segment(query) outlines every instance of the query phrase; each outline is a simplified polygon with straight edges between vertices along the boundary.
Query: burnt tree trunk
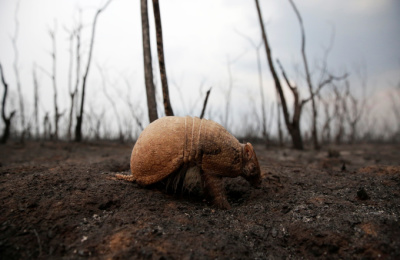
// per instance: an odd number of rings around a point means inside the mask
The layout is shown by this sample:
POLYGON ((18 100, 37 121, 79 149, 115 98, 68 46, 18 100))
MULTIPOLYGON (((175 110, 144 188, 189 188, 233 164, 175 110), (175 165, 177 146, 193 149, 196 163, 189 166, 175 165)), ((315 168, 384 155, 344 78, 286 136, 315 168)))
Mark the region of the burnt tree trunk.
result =
POLYGON ((52 52, 51 54, 53 66, 52 67, 52 74, 48 76, 50 76, 52 80, 53 84, 53 88, 54 94, 53 98, 54 106, 54 125, 55 127, 53 136, 54 140, 58 140, 59 122, 61 115, 59 112, 58 104, 57 100, 58 94, 57 88, 56 65, 57 58, 56 53, 56 41, 55 37, 56 29, 56 23, 55 26, 54 30, 49 30, 49 34, 51 38, 52 42, 52 52))
POLYGON ((157 46, 159 65, 160 74, 162 86, 163 96, 164 107, 166 116, 172 116, 174 115, 172 107, 170 102, 168 84, 166 70, 165 65, 165 61, 163 47, 162 25, 159 5, 159 1, 157 0, 153 0, 153 10, 155 21, 156 34, 157 42, 157 46))
POLYGON ((1 139, 1 143, 4 144, 6 143, 9 137, 10 133, 11 123, 12 119, 15 114, 15 110, 14 112, 13 110, 7 118, 5 110, 6 105, 6 101, 8 92, 8 85, 5 80, 4 75, 4 74, 1 63, 0 64, 0 68, 1 80, 4 87, 4 89, 2 101, 2 118, 5 125, 1 139))
POLYGON ((237 33, 243 37, 252 45, 256 52, 257 62, 257 67, 259 83, 260 93, 261 102, 262 122, 262 135, 264 139, 268 142, 267 124, 267 120, 265 107, 265 103, 263 81, 262 76, 261 65, 260 50, 263 44, 262 40, 258 45, 249 37, 237 31, 237 33))
POLYGON ((17 46, 17 42, 19 34, 19 22, 18 17, 20 1, 18 1, 16 6, 15 15, 15 29, 14 34, 11 39, 14 52, 14 60, 13 67, 15 75, 16 80, 18 97, 19 101, 19 109, 21 124, 21 134, 20 139, 21 143, 23 143, 25 138, 26 127, 25 118, 24 101, 22 92, 21 83, 18 66, 19 54, 17 46))
POLYGON ((334 111, 333 118, 335 119, 335 123, 336 131, 334 138, 336 144, 340 144, 342 143, 342 139, 345 133, 344 123, 345 121, 345 116, 344 116, 347 110, 344 93, 343 96, 335 85, 333 89, 334 90, 335 96, 334 107, 334 111))
POLYGON ((149 28, 148 13, 147 0, 141 0, 141 9, 142 31, 143 48, 144 70, 145 81, 147 100, 148 109, 149 117, 149 122, 152 122, 158 118, 157 111, 157 106, 156 102, 155 89, 153 80, 152 65, 151 54, 150 41, 149 28))
POLYGON ((36 134, 36 138, 38 141, 40 137, 39 124, 39 89, 36 72, 36 64, 34 64, 32 74, 33 72, 34 91, 34 112, 35 124, 36 134))
POLYGON ((69 95, 71 99, 71 105, 69 113, 67 131, 67 136, 68 140, 71 140, 71 133, 73 117, 73 107, 75 94, 72 90, 72 77, 73 57, 73 43, 75 31, 71 31, 69 37, 69 59, 68 78, 68 85, 69 95))
POLYGON ((79 16, 79 22, 77 26, 70 31, 66 30, 69 34, 69 44, 70 42, 69 51, 69 60, 68 81, 68 85, 69 95, 71 102, 68 115, 67 137, 70 142, 72 139, 72 127, 74 119, 74 109, 76 109, 76 99, 78 91, 80 76, 80 36, 82 27, 81 16, 79 16), (76 68, 76 76, 74 86, 72 81, 73 79, 73 70, 74 58, 75 56, 76 68), (76 45, 75 49, 76 53, 74 53, 74 41, 76 38, 76 45))
POLYGON ((313 86, 309 69, 307 58, 305 51, 305 34, 302 17, 301 16, 296 6, 292 0, 288 0, 291 4, 298 19, 300 27, 301 33, 301 51, 305 73, 307 84, 309 89, 312 107, 312 135, 314 148, 315 150, 319 150, 320 149, 320 145, 318 140, 317 125, 317 112, 314 94, 313 86))
POLYGON ((109 4, 112 0, 110 0, 106 2, 106 3, 103 7, 96 12, 94 19, 92 30, 92 35, 90 44, 88 60, 84 76, 83 77, 82 88, 81 101, 79 114, 77 117, 77 121, 75 131, 75 141, 79 143, 82 139, 82 127, 84 108, 85 93, 86 87, 87 78, 89 73, 92 55, 93 50, 95 33, 96 25, 98 17, 102 11, 106 10, 105 9, 109 4))
POLYGON ((320 97, 319 96, 320 101, 323 105, 324 111, 324 116, 325 120, 323 125, 321 133, 322 137, 322 142, 325 144, 329 144, 331 141, 331 126, 332 118, 333 118, 330 111, 330 105, 329 101, 325 100, 320 97))
POLYGON ((135 109, 131 99, 130 90, 131 90, 131 86, 127 78, 124 78, 124 80, 126 84, 128 92, 128 94, 124 96, 124 98, 121 97, 126 103, 128 106, 133 119, 135 120, 139 128, 140 133, 144 128, 141 121, 139 117, 135 111, 137 109, 135 109))
POLYGON ((206 93, 206 95, 203 105, 202 111, 200 117, 201 120, 204 116, 208 100, 211 89, 211 87, 206 93))
MULTIPOLYGON (((280 81, 275 69, 272 58, 271 50, 268 41, 261 12, 258 0, 255 0, 259 19, 263 41, 265 46, 269 68, 271 73, 274 80, 275 86, 279 95, 281 101, 282 109, 286 126, 290 135, 292 139, 293 148, 300 150, 304 150, 303 143, 301 136, 300 125, 300 114, 298 115, 298 119, 293 116, 293 121, 291 122, 289 113, 286 101, 280 81)), ((291 87, 292 93, 295 88, 291 87)), ((297 109, 301 112, 301 107, 297 109)))
POLYGON ((228 55, 227 60, 227 66, 229 81, 228 86, 225 93, 226 97, 225 107, 225 111, 224 126, 227 128, 229 128, 229 123, 230 107, 231 95, 232 97, 233 82, 231 68, 231 62, 228 55))
POLYGON ((267 133, 267 123, 265 107, 265 100, 264 95, 262 74, 261 67, 260 51, 259 47, 263 46, 262 45, 258 45, 256 49, 257 59, 257 65, 259 81, 260 94, 261 100, 262 119, 263 123, 262 131, 262 135, 265 139, 269 139, 268 138, 269 133, 267 133))
POLYGON ((81 61, 81 54, 80 50, 81 46, 81 38, 82 24, 81 19, 75 33, 76 41, 76 51, 75 55, 76 61, 76 74, 74 90, 69 93, 70 94, 71 104, 69 115, 68 131, 69 139, 72 140, 72 129, 73 121, 74 109, 77 110, 78 108, 78 88, 80 83, 81 61))
POLYGON ((277 100, 277 118, 278 136, 279 146, 282 147, 283 147, 283 136, 281 124, 281 104, 280 97, 278 92, 276 92, 277 100))
POLYGON ((100 65, 97 65, 99 71, 101 76, 102 82, 102 86, 105 97, 106 97, 110 104, 112 109, 113 109, 115 117, 117 120, 119 135, 119 139, 120 143, 123 143, 124 141, 124 135, 123 135, 121 119, 118 112, 115 101, 113 99, 107 91, 107 84, 108 84, 106 75, 104 71, 100 65))

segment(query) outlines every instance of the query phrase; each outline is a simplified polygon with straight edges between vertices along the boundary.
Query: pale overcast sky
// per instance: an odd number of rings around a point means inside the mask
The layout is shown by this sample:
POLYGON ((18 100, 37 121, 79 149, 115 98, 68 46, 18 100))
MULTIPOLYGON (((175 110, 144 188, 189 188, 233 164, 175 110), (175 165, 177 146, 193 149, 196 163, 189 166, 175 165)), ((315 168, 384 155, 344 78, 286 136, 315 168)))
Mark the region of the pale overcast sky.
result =
MULTIPOLYGON (((160 2, 164 39, 164 47, 172 104, 177 115, 189 114, 198 116, 201 109, 203 96, 209 87, 214 86, 210 98, 208 117, 222 123, 225 110, 226 97, 225 93, 229 84, 228 61, 232 75, 231 119, 227 127, 234 132, 243 132, 254 111, 260 114, 260 96, 258 80, 256 52, 250 43, 238 33, 245 34, 257 44, 261 41, 258 18, 254 1, 234 0, 170 0, 160 2)), ((320 62, 334 32, 333 47, 328 59, 328 70, 338 75, 349 71, 352 90, 359 94, 360 84, 356 71, 363 67, 368 77, 368 95, 379 97, 379 101, 385 103, 386 91, 400 82, 400 0, 297 0, 296 4, 303 17, 306 34, 306 49, 312 72, 317 75, 320 62)), ((105 120, 114 120, 113 113, 103 91, 103 84, 99 72, 99 65, 105 72, 107 91, 116 101, 118 111, 128 119, 129 112, 125 99, 128 94, 125 79, 130 83, 131 89, 129 94, 143 120, 147 122, 147 115, 144 85, 141 32, 140 1, 113 0, 98 20, 92 66, 89 76, 86 112, 100 115, 103 111, 105 120)), ((51 41, 47 31, 56 24, 58 101, 62 111, 67 111, 69 105, 68 92, 68 34, 65 28, 71 29, 79 18, 78 10, 82 8, 82 17, 85 27, 83 31, 83 50, 88 49, 91 26, 95 11, 106 1, 92 0, 20 0, 18 45, 19 57, 18 64, 27 112, 30 117, 33 109, 33 89, 32 68, 34 63, 51 72, 51 41)), ((279 58, 291 77, 302 89, 302 96, 307 97, 307 89, 302 85, 301 76, 300 33, 298 21, 288 1, 259 0, 274 58, 279 58)), ((9 109, 18 107, 15 77, 13 70, 14 54, 11 41, 15 28, 16 0, 0 0, 0 58, 10 89, 9 109)), ((53 113, 53 93, 51 81, 44 73, 38 71, 41 100, 41 116, 46 112, 53 113)), ((268 106, 275 101, 275 90, 266 62, 265 50, 261 48, 261 55, 265 98, 268 106)), ((156 72, 158 68, 151 1, 149 1, 153 63, 156 72)), ((86 65, 86 56, 83 56, 82 67, 86 65)))

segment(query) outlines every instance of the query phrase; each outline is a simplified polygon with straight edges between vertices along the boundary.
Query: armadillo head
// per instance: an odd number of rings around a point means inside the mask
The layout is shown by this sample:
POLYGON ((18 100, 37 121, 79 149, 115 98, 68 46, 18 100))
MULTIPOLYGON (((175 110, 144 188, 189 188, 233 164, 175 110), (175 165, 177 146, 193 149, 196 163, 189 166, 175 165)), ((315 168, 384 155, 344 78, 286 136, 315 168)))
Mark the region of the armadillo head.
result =
POLYGON ((243 168, 242 177, 244 177, 251 185, 255 187, 259 187, 261 184, 261 173, 259 164, 253 146, 249 143, 245 144, 243 144, 243 168))

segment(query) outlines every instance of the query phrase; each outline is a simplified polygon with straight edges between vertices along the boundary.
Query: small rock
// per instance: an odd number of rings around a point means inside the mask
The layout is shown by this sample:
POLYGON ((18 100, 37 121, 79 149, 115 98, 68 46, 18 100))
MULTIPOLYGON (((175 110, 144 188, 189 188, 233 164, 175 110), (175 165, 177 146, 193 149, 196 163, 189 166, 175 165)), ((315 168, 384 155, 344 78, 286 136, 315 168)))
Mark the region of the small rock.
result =
POLYGON ((159 226, 156 226, 153 231, 153 234, 155 234, 159 236, 163 235, 164 231, 163 233, 163 228, 159 226))
POLYGON ((291 211, 291 208, 289 206, 285 205, 284 207, 283 205, 281 212, 285 214, 291 211))
POLYGON ((361 200, 366 200, 370 199, 369 195, 367 193, 364 188, 362 188, 358 190, 357 193, 357 197, 361 200))
POLYGON ((275 238, 277 236, 278 232, 275 228, 272 228, 271 233, 272 237, 275 238))
POLYGON ((87 249, 79 249, 78 251, 78 255, 83 256, 90 256, 91 255, 89 250, 87 249))
POLYGON ((55 232, 53 230, 49 230, 47 234, 48 238, 50 238, 50 239, 54 237, 55 236, 55 232))

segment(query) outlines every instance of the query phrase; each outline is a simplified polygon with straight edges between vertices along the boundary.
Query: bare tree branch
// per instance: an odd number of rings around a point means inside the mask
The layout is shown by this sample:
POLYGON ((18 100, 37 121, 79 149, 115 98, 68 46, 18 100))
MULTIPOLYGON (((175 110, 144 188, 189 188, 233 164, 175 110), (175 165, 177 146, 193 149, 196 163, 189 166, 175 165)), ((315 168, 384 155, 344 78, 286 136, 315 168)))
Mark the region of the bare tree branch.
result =
POLYGON ((158 0, 153 0, 153 10, 155 21, 156 32, 157 44, 158 55, 160 75, 161 79, 163 95, 163 99, 165 112, 166 116, 172 116, 174 115, 172 107, 170 101, 167 76, 165 66, 165 60, 164 55, 163 44, 162 27, 160 11, 159 2, 158 0))
POLYGON ((226 98, 225 107, 225 111, 224 124, 226 128, 229 128, 229 121, 230 109, 231 93, 232 95, 233 82, 231 70, 231 66, 232 62, 230 60, 228 55, 227 59, 227 63, 228 77, 229 80, 227 88, 225 94, 226 98))
POLYGON ((20 0, 18 0, 16 6, 14 18, 15 23, 15 27, 14 34, 11 39, 14 52, 14 58, 13 67, 15 75, 19 100, 19 105, 21 125, 21 134, 20 141, 24 143, 25 133, 26 129, 25 120, 24 101, 22 91, 18 65, 19 61, 19 52, 17 47, 17 43, 19 34, 19 22, 18 17, 20 2, 20 0))
POLYGON ((125 99, 125 103, 126 102, 128 106, 132 116, 135 120, 138 126, 140 131, 142 131, 144 128, 141 121, 138 116, 135 112, 134 106, 133 105, 131 101, 130 92, 131 86, 128 80, 129 79, 124 78, 124 80, 126 84, 128 90, 128 94, 125 99))
POLYGON ((285 71, 278 58, 277 61, 278 65, 281 70, 282 76, 283 76, 285 81, 287 85, 293 93, 295 90, 297 93, 297 88, 296 86, 292 86, 292 85, 289 80, 285 71))
POLYGON ((157 111, 157 107, 155 87, 154 85, 153 78, 152 64, 150 43, 149 26, 147 0, 141 0, 141 14, 142 30, 143 52, 144 71, 146 91, 149 120, 150 123, 158 118, 157 111))
MULTIPOLYGON (((74 90, 70 92, 71 104, 70 110, 68 131, 72 131, 71 126, 72 128, 73 120, 74 109, 78 112, 78 90, 80 82, 81 74, 81 34, 83 27, 82 23, 81 10, 79 10, 79 19, 78 24, 75 30, 76 44, 75 58, 76 60, 76 74, 74 90)), ((79 115, 77 112, 77 116, 80 116, 79 115)), ((71 134, 71 139, 72 137, 72 132, 71 134)))
MULTIPOLYGON (((64 27, 65 31, 69 34, 69 57, 68 80, 68 89, 71 102, 69 113, 68 123, 67 130, 67 136, 68 140, 72 140, 72 126, 74 117, 73 113, 75 106, 75 98, 78 90, 79 80, 80 74, 79 76, 80 64, 80 33, 82 26, 81 19, 79 19, 78 25, 70 30, 64 27), (73 73, 74 57, 77 57, 76 66, 77 67, 76 78, 75 88, 73 88, 73 73), (75 56, 74 53, 74 41, 76 37, 76 44, 77 46, 75 56)), ((80 14, 78 18, 81 18, 80 14)), ((81 14, 81 12, 78 13, 81 14)))
POLYGON ((59 120, 62 114, 59 113, 57 98, 58 94, 57 89, 57 74, 56 61, 57 63, 56 57, 57 59, 56 52, 56 42, 55 35, 57 28, 57 23, 55 20, 54 28, 49 30, 48 32, 51 38, 52 42, 52 50, 51 54, 53 66, 52 67, 52 74, 48 76, 52 77, 51 78, 53 83, 53 88, 54 94, 53 98, 55 115, 54 113, 54 121, 55 131, 53 135, 56 141, 57 139, 58 141, 59 120))
POLYGON ((122 126, 120 117, 116 107, 115 101, 113 100, 107 91, 107 79, 105 74, 103 70, 99 64, 97 64, 97 67, 100 73, 102 81, 102 85, 104 94, 109 102, 110 102, 112 108, 114 112, 115 117, 117 120, 118 127, 119 131, 119 141, 122 142, 123 142, 122 126))
POLYGON ((268 41, 261 12, 258 0, 255 0, 262 36, 264 43, 267 56, 268 66, 269 64, 270 71, 274 80, 275 86, 279 94, 283 113, 286 126, 292 138, 293 147, 296 149, 303 150, 303 143, 300 128, 300 124, 301 106, 296 106, 297 108, 291 121, 289 117, 289 113, 286 101, 280 81, 275 69, 273 62, 271 51, 268 41))
POLYGON ((208 100, 210 92, 212 88, 211 86, 210 89, 206 92, 206 96, 204 101, 202 111, 200 117, 201 120, 204 116, 208 100))
MULTIPOLYGON (((305 71, 306 79, 309 89, 311 102, 312 102, 312 111, 313 115, 312 120, 312 135, 313 139, 314 149, 318 150, 320 147, 318 139, 317 126, 317 112, 316 105, 314 97, 313 83, 312 82, 308 64, 307 57, 305 51, 305 41, 306 43, 305 32, 303 22, 301 15, 293 1, 294 0, 289 0, 289 1, 293 8, 295 12, 298 19, 301 31, 301 52, 305 71)), ((302 104, 306 103, 307 102, 302 102, 302 104)))
POLYGON ((247 40, 253 47, 256 51, 257 63, 258 74, 259 80, 260 95, 261 101, 262 121, 262 136, 266 139, 268 134, 267 131, 267 127, 265 105, 265 101, 262 76, 261 67, 260 52, 260 48, 261 48, 263 43, 262 41, 257 45, 251 38, 244 34, 236 30, 234 31, 247 40))
POLYGON ((37 77, 36 72, 36 64, 34 64, 32 69, 34 88, 34 112, 36 131, 36 139, 39 139, 40 135, 39 126, 39 89, 37 77))
POLYGON ((108 0, 102 8, 98 9, 95 15, 93 24, 92 29, 92 33, 89 51, 89 54, 87 63, 82 83, 82 91, 81 98, 80 111, 78 116, 77 119, 75 135, 75 141, 80 142, 82 139, 82 125, 84 109, 85 94, 86 88, 86 84, 89 73, 93 50, 95 34, 96 26, 98 17, 107 7, 111 2, 113 0, 108 0))

